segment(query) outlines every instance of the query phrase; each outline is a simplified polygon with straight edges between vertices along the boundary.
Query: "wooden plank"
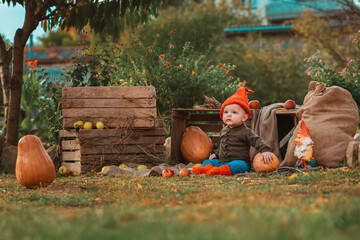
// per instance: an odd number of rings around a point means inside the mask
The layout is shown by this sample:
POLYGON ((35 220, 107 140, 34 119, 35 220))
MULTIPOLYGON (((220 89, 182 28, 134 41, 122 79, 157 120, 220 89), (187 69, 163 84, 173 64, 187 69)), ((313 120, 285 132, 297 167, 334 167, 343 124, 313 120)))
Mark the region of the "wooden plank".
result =
POLYGON ((136 108, 138 109, 130 108, 83 108, 79 109, 75 108, 70 108, 72 109, 63 109, 63 116, 64 118, 71 117, 75 117, 79 118, 86 117, 112 117, 141 118, 145 118, 149 117, 152 118, 156 118, 156 109, 154 108, 136 108))
POLYGON ((83 138, 79 138, 79 143, 80 141, 81 146, 89 145, 94 146, 110 146, 112 147, 120 145, 124 145, 143 144, 154 144, 163 145, 165 142, 165 136, 148 136, 134 137, 130 135, 125 136, 119 137, 120 136, 112 137, 97 137, 83 138))
POLYGON ((75 130, 69 130, 71 131, 65 130, 60 130, 59 133, 59 137, 62 138, 69 138, 73 137, 75 138, 78 136, 75 134, 75 130))
POLYGON ((182 157, 180 145, 181 145, 181 139, 186 127, 187 119, 189 119, 190 115, 188 112, 174 110, 173 108, 172 112, 171 125, 171 163, 175 164, 180 163, 185 163, 185 161, 182 157))
POLYGON ((294 109, 290 110, 280 110, 276 111, 276 114, 281 114, 292 115, 296 115, 296 114, 298 111, 298 109, 294 109))
POLYGON ((223 125, 213 124, 189 124, 189 126, 196 126, 203 130, 205 132, 220 132, 223 127, 221 126, 223 125))
POLYGON ((71 161, 80 161, 81 157, 80 150, 76 151, 62 151, 61 156, 62 154, 62 162, 71 161))
POLYGON ((253 111, 251 111, 251 115, 249 120, 247 121, 250 121, 250 127, 253 131, 255 128, 255 126, 258 118, 259 110, 257 109, 253 109, 253 111))
POLYGON ((103 166, 108 166, 113 165, 118 166, 123 163, 128 165, 130 167, 134 165, 143 164, 147 165, 149 169, 150 168, 158 165, 165 162, 167 158, 166 154, 151 155, 141 154, 127 154, 121 155, 118 154, 114 155, 83 155, 81 163, 81 172, 84 173, 89 172, 93 170, 100 172, 103 166))
POLYGON ((219 113, 213 113, 201 114, 197 114, 193 113, 195 114, 191 114, 189 121, 218 121, 222 122, 222 118, 221 120, 219 113))
POLYGON ((62 87, 62 98, 65 99, 73 98, 74 99, 89 99, 87 98, 97 99, 128 98, 154 98, 156 95, 155 87, 151 86, 136 86, 132 87, 62 87))
POLYGON ((80 148, 80 144, 78 140, 77 139, 75 140, 65 140, 61 141, 61 149, 64 150, 79 150, 80 148))
POLYGON ((81 164, 84 165, 98 165, 102 166, 109 165, 119 165, 122 163, 139 163, 137 164, 148 163, 154 165, 154 166, 158 164, 162 163, 166 161, 167 155, 165 154, 149 155, 142 153, 144 154, 125 154, 103 155, 82 155, 82 159, 81 164))
POLYGON ((150 99, 63 99, 62 102, 62 107, 63 109, 68 108, 131 108, 129 107, 138 108, 156 108, 156 100, 157 99, 154 98, 150 99))
POLYGON ((85 173, 80 170, 82 170, 81 167, 81 163, 79 162, 72 163, 70 162, 63 162, 62 165, 63 166, 69 167, 67 168, 72 172, 81 173, 85 173))
POLYGON ((360 142, 356 141, 353 141, 349 142, 346 153, 347 163, 349 166, 350 167, 354 167, 358 164, 359 152, 359 146, 360 142))
POLYGON ((158 128, 154 129, 100 129, 102 130, 96 129, 91 129, 87 130, 81 129, 79 132, 79 137, 117 137, 126 135, 130 135, 135 137, 140 136, 165 136, 165 128, 158 128))
POLYGON ((194 108, 188 109, 178 108, 176 109, 172 109, 172 111, 177 112, 191 112, 189 113, 194 112, 215 112, 219 113, 220 111, 220 109, 209 109, 203 108, 205 109, 192 109, 194 108))
MULTIPOLYGON (((129 118, 111 117, 113 118, 105 117, 81 117, 81 120, 84 122, 88 121, 93 123, 93 127, 94 126, 96 122, 100 121, 103 122, 106 127, 111 128, 127 128, 131 127, 136 128, 153 128, 157 127, 155 118, 153 119, 133 118, 129 118)), ((79 118, 77 117, 64 117, 63 120, 63 128, 66 129, 73 129, 74 126, 73 126, 75 122, 79 120, 79 118)))
POLYGON ((165 153, 165 146, 161 145, 152 145, 154 144, 146 146, 134 145, 118 145, 111 147, 106 148, 103 146, 97 147, 99 146, 82 146, 80 147, 80 151, 81 155, 92 154, 107 154, 138 153, 148 153, 152 154, 161 153, 165 153))

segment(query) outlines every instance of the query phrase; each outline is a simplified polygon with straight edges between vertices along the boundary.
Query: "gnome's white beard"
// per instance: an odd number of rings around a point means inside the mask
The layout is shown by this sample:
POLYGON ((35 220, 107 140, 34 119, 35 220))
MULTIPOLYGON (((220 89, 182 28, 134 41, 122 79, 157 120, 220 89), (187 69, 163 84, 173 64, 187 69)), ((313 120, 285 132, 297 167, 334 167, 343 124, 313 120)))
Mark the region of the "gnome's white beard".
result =
POLYGON ((294 152, 294 156, 298 158, 301 158, 307 155, 307 153, 311 150, 309 149, 313 146, 313 142, 311 138, 309 137, 307 137, 302 143, 302 145, 296 145, 294 152))

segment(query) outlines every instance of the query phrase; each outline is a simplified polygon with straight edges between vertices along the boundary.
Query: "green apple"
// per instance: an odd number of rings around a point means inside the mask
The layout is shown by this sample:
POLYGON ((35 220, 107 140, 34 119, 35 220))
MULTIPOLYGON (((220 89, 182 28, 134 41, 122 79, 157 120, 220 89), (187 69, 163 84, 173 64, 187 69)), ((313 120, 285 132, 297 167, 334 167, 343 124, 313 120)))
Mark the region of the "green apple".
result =
POLYGON ((120 164, 119 167, 121 169, 122 169, 129 167, 125 164, 120 164))
POLYGON ((147 166, 143 165, 138 165, 137 168, 138 171, 142 170, 147 169, 147 166))
POLYGON ((69 172, 71 171, 69 171, 67 166, 61 166, 58 170, 58 171, 61 175, 65 175, 69 172))
POLYGON ((195 164, 193 167, 193 168, 198 167, 202 167, 202 164, 195 164))
POLYGON ((102 172, 104 172, 108 170, 109 168, 109 166, 104 166, 101 171, 102 172))

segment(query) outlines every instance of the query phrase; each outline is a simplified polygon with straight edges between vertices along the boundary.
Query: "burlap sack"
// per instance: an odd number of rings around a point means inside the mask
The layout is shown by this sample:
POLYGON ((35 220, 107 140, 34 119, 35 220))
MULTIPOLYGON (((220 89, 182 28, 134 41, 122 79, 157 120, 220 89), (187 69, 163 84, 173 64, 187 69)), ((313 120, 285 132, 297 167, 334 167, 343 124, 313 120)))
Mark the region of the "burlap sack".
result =
MULTIPOLYGON (((300 108, 297 115, 300 120, 304 120, 306 125, 310 131, 310 135, 314 143, 314 151, 313 156, 317 166, 332 167, 336 167, 346 160, 346 152, 348 144, 353 138, 356 132, 359 119, 358 110, 357 106, 350 93, 346 90, 338 86, 326 87, 324 83, 319 83, 312 81, 309 85, 309 92, 305 97, 303 105, 300 108)), ((294 166, 297 160, 294 156, 295 145, 294 140, 300 128, 300 121, 294 132, 294 134, 289 141, 285 158, 280 166, 294 166)))

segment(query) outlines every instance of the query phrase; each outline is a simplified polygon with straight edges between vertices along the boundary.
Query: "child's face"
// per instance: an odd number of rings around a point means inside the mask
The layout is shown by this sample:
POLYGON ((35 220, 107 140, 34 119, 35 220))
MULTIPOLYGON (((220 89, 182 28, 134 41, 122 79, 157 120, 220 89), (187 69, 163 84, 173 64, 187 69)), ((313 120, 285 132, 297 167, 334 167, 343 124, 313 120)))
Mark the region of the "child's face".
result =
POLYGON ((223 122, 229 126, 231 128, 241 125, 244 121, 245 122, 248 117, 248 115, 244 109, 238 104, 231 104, 226 106, 225 105, 223 112, 223 122))

